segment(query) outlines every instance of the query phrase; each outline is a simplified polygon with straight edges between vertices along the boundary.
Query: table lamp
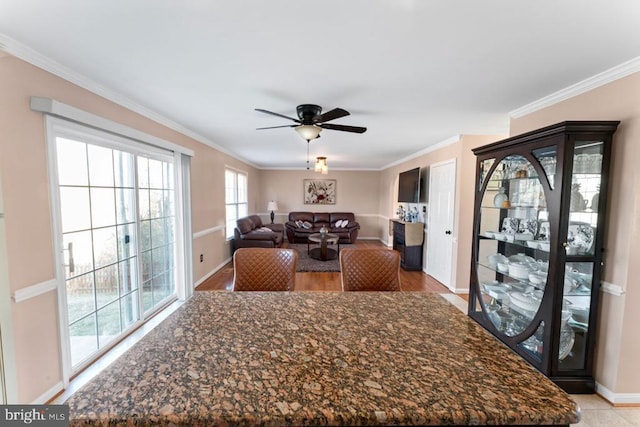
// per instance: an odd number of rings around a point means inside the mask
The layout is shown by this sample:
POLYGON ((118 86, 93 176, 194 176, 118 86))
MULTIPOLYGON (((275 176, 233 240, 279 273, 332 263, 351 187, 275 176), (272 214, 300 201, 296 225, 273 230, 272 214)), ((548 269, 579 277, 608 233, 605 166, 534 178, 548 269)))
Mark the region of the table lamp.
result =
POLYGON ((273 224, 275 215, 274 212, 278 210, 278 206, 276 201, 271 200, 268 204, 267 210, 270 211, 271 211, 270 214, 271 224, 273 224))

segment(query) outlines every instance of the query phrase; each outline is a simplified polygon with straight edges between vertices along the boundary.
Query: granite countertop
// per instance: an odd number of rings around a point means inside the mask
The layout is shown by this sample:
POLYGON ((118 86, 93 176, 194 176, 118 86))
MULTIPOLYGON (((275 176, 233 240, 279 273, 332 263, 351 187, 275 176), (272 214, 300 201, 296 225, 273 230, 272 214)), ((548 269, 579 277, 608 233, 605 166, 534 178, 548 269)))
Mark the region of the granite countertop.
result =
POLYGON ((93 424, 166 425, 482 425, 564 425, 579 422, 579 407, 567 394, 437 294, 394 292, 295 292, 197 292, 193 297, 122 356, 69 399, 71 425, 93 424))

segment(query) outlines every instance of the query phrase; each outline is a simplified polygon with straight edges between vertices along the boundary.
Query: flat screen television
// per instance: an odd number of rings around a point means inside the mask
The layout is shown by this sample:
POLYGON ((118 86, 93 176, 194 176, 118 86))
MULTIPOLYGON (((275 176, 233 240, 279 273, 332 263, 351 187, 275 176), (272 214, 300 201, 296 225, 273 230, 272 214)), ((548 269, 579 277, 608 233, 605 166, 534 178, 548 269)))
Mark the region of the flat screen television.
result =
POLYGON ((399 175, 398 202, 413 203, 419 203, 420 187, 420 168, 416 168, 400 173, 399 175))

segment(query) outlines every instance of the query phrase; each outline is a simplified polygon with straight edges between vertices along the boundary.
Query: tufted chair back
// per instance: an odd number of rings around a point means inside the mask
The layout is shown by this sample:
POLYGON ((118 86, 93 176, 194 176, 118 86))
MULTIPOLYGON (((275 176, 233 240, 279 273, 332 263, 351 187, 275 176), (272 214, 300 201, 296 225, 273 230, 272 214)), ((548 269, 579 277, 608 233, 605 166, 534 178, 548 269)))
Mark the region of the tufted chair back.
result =
POLYGON ((342 289, 344 291, 400 291, 400 257, 398 252, 384 248, 345 248, 340 253, 340 262, 342 289))
POLYGON ((272 248, 238 248, 234 254, 234 270, 233 291, 290 291, 294 290, 296 269, 298 258, 298 252, 292 249, 272 248))

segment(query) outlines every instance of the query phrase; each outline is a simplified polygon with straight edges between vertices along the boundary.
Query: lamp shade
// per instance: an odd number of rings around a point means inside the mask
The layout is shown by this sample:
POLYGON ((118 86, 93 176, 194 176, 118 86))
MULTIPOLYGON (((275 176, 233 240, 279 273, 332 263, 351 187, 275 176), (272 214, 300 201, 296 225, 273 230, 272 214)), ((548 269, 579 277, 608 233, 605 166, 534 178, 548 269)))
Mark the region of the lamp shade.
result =
POLYGON ((294 128, 305 140, 309 141, 317 138, 322 130, 323 129, 319 127, 314 125, 299 125, 294 128))
POLYGON ((277 202, 276 202, 272 200, 268 204, 267 210, 270 211, 277 211, 278 209, 278 207, 277 202))
POLYGON ((328 169, 327 158, 325 157, 317 157, 315 165, 315 170, 316 172, 320 172, 323 174, 328 174, 328 169))

